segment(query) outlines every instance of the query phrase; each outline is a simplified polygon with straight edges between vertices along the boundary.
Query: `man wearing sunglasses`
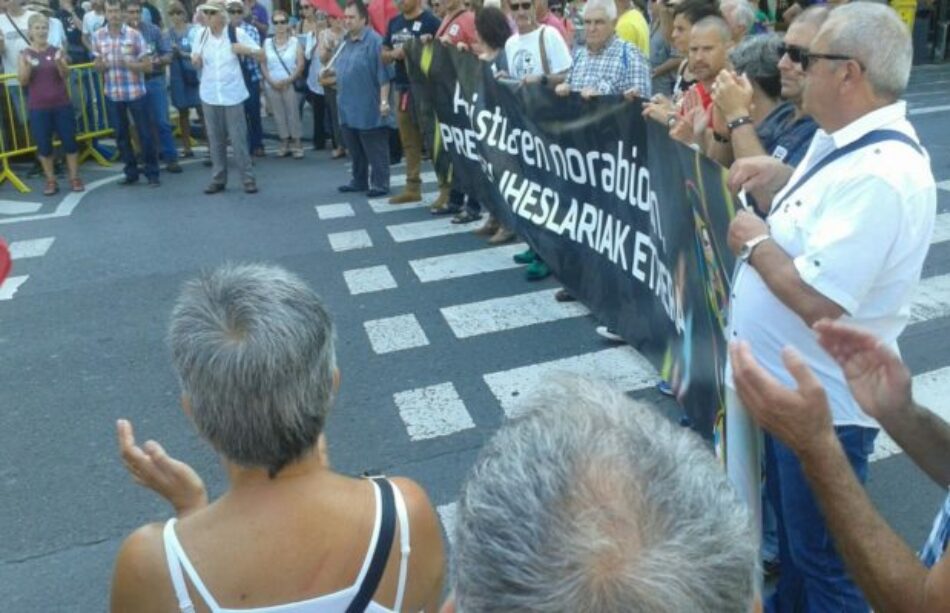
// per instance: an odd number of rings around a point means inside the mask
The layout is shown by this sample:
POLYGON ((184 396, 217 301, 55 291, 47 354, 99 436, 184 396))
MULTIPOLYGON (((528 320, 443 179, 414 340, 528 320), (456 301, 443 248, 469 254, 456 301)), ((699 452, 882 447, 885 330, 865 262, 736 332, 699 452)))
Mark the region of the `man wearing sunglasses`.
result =
MULTIPOLYGON (((760 204, 770 204, 767 221, 741 210, 729 226, 728 245, 738 256, 727 335, 731 341, 745 341, 765 371, 788 387, 797 385, 784 364, 783 347, 794 346, 827 393, 835 435, 857 480, 864 483, 879 424, 860 409, 839 366, 820 346, 810 326, 821 319, 849 318, 849 323, 873 335, 884 346, 897 350, 897 339, 906 326, 933 230, 936 207, 936 188, 928 157, 906 117, 906 103, 900 100, 909 79, 913 51, 909 32, 892 8, 872 3, 855 3, 835 8, 799 60, 804 71, 803 108, 820 127, 801 163, 794 170, 773 157, 761 156, 737 160, 730 170, 729 187, 753 193, 760 204)), ((826 519, 810 488, 805 472, 794 452, 773 437, 765 437, 766 481, 776 512, 780 538, 781 576, 768 610, 855 611, 868 611, 868 604, 835 549, 829 526, 840 528, 849 518, 826 519)), ((727 410, 733 416, 744 412, 734 388, 731 361, 726 364, 727 410)))

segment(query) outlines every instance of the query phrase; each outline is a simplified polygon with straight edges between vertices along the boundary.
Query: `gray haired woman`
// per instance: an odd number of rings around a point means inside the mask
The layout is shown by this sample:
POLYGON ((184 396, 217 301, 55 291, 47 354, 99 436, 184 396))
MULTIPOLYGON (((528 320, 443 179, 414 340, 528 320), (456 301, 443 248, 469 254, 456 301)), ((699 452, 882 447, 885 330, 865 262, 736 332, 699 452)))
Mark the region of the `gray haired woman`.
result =
POLYGON ((354 479, 330 468, 323 427, 340 379, 335 364, 333 323, 317 296, 297 277, 278 267, 226 266, 187 283, 175 307, 169 334, 173 361, 182 385, 182 405, 199 433, 221 457, 229 483, 224 493, 210 504, 201 478, 187 465, 172 458, 153 440, 137 446, 129 421, 118 421, 119 444, 124 464, 138 483, 155 491, 175 506, 177 518, 142 526, 126 539, 118 553, 112 587, 112 611, 180 611, 235 609, 246 611, 344 611, 437 610, 443 575, 443 553, 438 519, 423 489, 407 478, 354 479))

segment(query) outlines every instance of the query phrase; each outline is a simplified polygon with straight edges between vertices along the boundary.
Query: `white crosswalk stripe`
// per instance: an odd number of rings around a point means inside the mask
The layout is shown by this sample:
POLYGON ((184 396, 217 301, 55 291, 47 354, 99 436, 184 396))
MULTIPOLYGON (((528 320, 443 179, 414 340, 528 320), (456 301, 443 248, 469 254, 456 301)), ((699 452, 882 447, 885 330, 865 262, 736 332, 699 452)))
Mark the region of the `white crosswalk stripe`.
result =
POLYGON ((373 246, 372 240, 365 230, 355 230, 328 234, 328 239, 332 249, 337 252, 368 248, 373 246))
POLYGON ((456 234, 470 233, 474 228, 469 224, 452 224, 450 220, 443 217, 429 220, 391 225, 387 226, 387 230, 395 242, 400 243, 456 234))
POLYGON ((441 308, 442 314, 457 338, 463 338, 492 333, 586 315, 590 312, 581 302, 558 302, 553 298, 557 289, 547 289, 534 292, 441 308))
POLYGON ((431 386, 400 392, 394 395, 394 400, 411 440, 416 441, 444 436, 475 427, 472 419, 457 391, 451 381, 431 386))
POLYGON ((524 243, 486 248, 463 252, 412 260, 408 262, 419 280, 424 283, 434 282, 514 268, 522 266, 513 261, 512 257, 526 248, 524 243))
POLYGON ((383 265, 344 271, 344 279, 352 295, 368 293, 386 290, 396 288, 397 284, 388 267, 383 265))
POLYGON ((29 277, 29 275, 9 276, 0 286, 0 301, 11 300, 14 296, 19 288, 29 277))
POLYGON ((438 196, 438 193, 423 193, 421 201, 413 203, 399 204, 390 204, 388 196, 387 198, 368 199, 368 204, 375 213, 386 213, 410 210, 420 208, 429 207, 435 200, 438 196))
POLYGON ((319 205, 315 207, 319 219, 325 220, 349 217, 353 217, 355 213, 352 207, 349 203, 339 203, 335 204, 319 205))
POLYGON ((45 255, 54 242, 55 238, 51 237, 16 241, 10 243, 9 248, 11 256, 13 260, 19 260, 38 257, 45 255))
POLYGON ((414 314, 406 314, 393 317, 372 320, 363 322, 373 350, 378 354, 388 353, 428 345, 430 342, 414 314))

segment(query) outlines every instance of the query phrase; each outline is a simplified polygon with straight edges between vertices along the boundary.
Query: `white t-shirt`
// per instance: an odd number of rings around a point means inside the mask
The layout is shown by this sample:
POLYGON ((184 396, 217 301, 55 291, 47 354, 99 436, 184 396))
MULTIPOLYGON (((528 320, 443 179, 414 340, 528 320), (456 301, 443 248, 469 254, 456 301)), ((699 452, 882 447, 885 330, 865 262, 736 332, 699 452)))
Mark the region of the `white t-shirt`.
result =
POLYGON ((541 34, 544 33, 545 54, 547 58, 550 74, 563 72, 571 67, 572 59, 569 49, 561 36, 554 28, 542 25, 526 35, 514 34, 507 41, 505 45, 505 52, 509 70, 509 74, 512 78, 521 79, 529 75, 542 75, 544 71, 540 47, 541 34))
MULTIPOLYGON (((21 52, 29 46, 28 37, 28 19, 35 13, 31 11, 25 11, 18 17, 12 17, 7 13, 0 15, 0 29, 4 38, 4 49, 2 57, 4 72, 9 73, 17 73, 18 59, 21 52)), ((13 85, 19 84, 15 78, 7 83, 13 85)), ((55 45, 51 31, 49 42, 51 45, 55 45)))
POLYGON ((49 17, 49 23, 48 44, 65 50, 67 49, 67 41, 64 26, 59 18, 49 17))
POLYGON ((87 11, 83 17, 82 24, 83 34, 84 34, 91 39, 95 31, 99 29, 105 25, 105 18, 104 14, 91 11, 87 11))
MULTIPOLYGON (((777 206, 767 219, 772 238, 792 259, 803 282, 845 310, 844 322, 863 328, 897 351, 897 339, 912 316, 912 303, 932 235, 936 211, 936 189, 928 158, 901 142, 887 141, 865 147, 828 164, 800 187, 790 192, 804 173, 826 155, 853 142, 875 129, 897 130, 917 141, 916 133, 906 118, 906 104, 900 101, 866 115, 830 135, 819 129, 803 161, 774 202, 777 206)), ((796 387, 781 359, 781 351, 786 344, 795 347, 825 386, 835 425, 879 426, 854 401, 840 367, 818 344, 815 336, 802 319, 771 292, 755 268, 749 265, 740 265, 733 288, 729 340, 746 340, 765 369, 787 386, 796 387)), ((731 365, 727 365, 726 381, 732 386, 731 365)))

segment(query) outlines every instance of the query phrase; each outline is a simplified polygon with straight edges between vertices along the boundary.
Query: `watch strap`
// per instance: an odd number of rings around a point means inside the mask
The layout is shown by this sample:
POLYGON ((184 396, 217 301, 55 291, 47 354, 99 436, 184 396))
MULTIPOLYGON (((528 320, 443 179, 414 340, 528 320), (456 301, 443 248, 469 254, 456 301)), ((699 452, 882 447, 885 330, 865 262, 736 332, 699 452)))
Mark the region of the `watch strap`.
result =
POLYGON ((743 116, 731 121, 727 122, 727 128, 730 133, 736 129, 744 125, 751 125, 754 123, 751 117, 747 116, 743 116))

